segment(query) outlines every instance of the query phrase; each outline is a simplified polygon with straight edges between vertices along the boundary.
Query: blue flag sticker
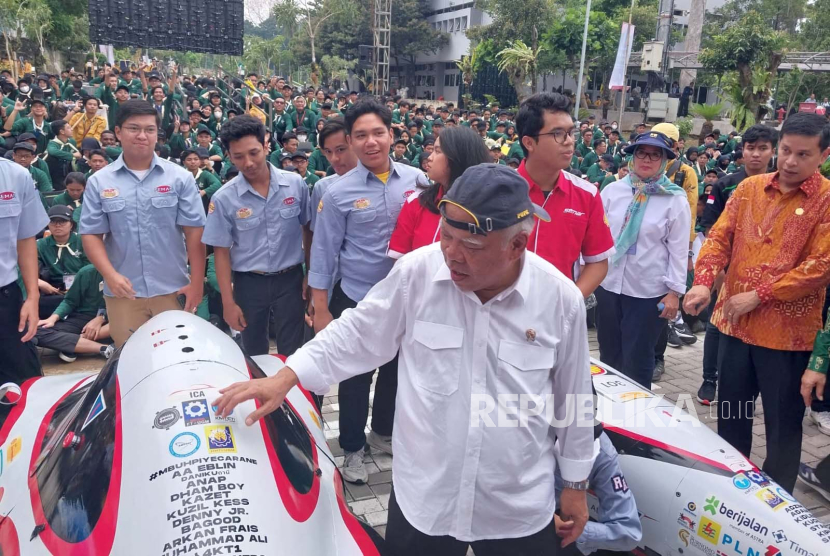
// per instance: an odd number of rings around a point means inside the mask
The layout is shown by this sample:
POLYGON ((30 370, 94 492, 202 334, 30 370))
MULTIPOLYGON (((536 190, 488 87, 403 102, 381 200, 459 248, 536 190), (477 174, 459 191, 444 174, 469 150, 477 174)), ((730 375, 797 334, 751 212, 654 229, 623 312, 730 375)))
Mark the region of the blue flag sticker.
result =
POLYGON ((93 421, 102 413, 106 410, 106 403, 103 396, 103 391, 100 391, 97 396, 94 403, 89 412, 83 424, 81 429, 82 431, 93 421))

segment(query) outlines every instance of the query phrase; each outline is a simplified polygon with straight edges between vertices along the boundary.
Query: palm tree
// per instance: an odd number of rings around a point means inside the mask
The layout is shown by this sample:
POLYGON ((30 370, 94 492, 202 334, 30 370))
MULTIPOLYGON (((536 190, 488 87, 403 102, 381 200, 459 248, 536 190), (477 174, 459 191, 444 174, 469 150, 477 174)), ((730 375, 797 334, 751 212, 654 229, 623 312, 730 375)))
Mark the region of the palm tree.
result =
POLYGON ((699 136, 701 140, 707 135, 711 133, 713 129, 713 121, 719 117, 724 108, 724 104, 720 103, 711 105, 695 104, 694 103, 690 105, 689 111, 692 115, 701 117, 705 120, 699 136))
POLYGON ((536 73, 539 54, 545 47, 532 48, 520 40, 516 40, 506 48, 497 53, 498 62, 497 67, 502 72, 506 72, 510 81, 516 91, 517 99, 520 104, 525 97, 525 91, 526 81, 531 77, 531 92, 535 92, 536 86, 536 73))
POLYGON ((456 62, 457 68, 462 72, 462 79, 465 85, 465 89, 469 92, 472 83, 474 79, 477 62, 477 58, 476 49, 472 48, 470 55, 462 56, 460 60, 456 62))

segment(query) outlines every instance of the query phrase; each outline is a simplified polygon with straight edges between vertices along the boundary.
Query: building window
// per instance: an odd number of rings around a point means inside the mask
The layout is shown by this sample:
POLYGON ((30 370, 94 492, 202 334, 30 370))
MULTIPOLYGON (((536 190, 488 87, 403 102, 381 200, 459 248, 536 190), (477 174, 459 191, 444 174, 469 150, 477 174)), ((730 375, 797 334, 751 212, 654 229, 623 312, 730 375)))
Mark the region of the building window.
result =
POLYGON ((468 26, 468 18, 467 16, 463 16, 461 19, 461 29, 465 31, 467 31, 466 30, 468 26))
POLYGON ((454 18, 453 20, 452 18, 448 20, 448 33, 449 31, 451 33, 455 31, 454 18))
POLYGON ((462 18, 459 17, 455 18, 455 29, 456 31, 460 31, 461 29, 461 19, 462 18))
POLYGON ((442 23, 442 31, 446 33, 447 31, 448 33, 448 20, 444 20, 442 23))

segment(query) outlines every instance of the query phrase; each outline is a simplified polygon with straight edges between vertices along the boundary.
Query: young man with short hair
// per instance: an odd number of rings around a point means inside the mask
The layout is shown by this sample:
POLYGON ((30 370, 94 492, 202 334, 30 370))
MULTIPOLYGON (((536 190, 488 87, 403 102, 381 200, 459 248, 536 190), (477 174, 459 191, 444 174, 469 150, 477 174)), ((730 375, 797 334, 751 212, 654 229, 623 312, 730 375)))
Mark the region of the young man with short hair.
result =
POLYGON ((290 355, 302 345, 304 302, 306 292, 303 263, 308 264, 309 228, 309 198, 307 186, 299 175, 277 169, 267 161, 266 129, 259 119, 248 115, 242 115, 228 122, 223 128, 220 136, 233 164, 241 172, 213 195, 209 210, 203 242, 214 247, 216 274, 222 296, 224 319, 232 329, 242 331, 242 340, 248 353, 255 355, 267 354, 269 350, 269 327, 272 312, 275 316, 277 349, 280 354, 290 355))
POLYGON ((567 97, 554 93, 541 93, 530 97, 523 102, 516 119, 520 142, 527 156, 517 171, 529 182, 531 199, 553 215, 551 222, 538 222, 530 237, 528 249, 550 262, 569 278, 575 281, 586 298, 601 284, 608 271, 608 259, 614 252, 614 242, 607 223, 598 187, 566 171, 574 154, 576 132, 570 114, 570 102, 567 97), (576 276, 576 265, 581 256, 585 264, 576 276))
POLYGON ((157 111, 144 100, 133 99, 121 106, 115 130, 123 149, 122 157, 89 178, 84 197, 84 208, 80 223, 80 229, 86 254, 104 278, 104 294, 113 338, 119 347, 147 320, 166 310, 182 309, 176 296, 185 295, 184 311, 193 312, 202 300, 206 255, 201 239, 205 218, 195 180, 186 170, 155 155, 154 148, 161 119, 157 111))
MULTIPOLYGON (((376 101, 368 98, 360 101, 347 111, 345 121, 349 144, 359 160, 356 167, 341 177, 334 187, 329 187, 316 208, 318 212, 312 249, 309 278, 314 304, 314 330, 320 332, 347 309, 355 307, 373 286, 387 275, 395 262, 386 255, 390 238, 403 204, 419 185, 426 185, 427 179, 420 170, 393 162, 389 155, 393 134, 391 128, 391 111, 376 101), (329 303, 329 288, 335 287, 329 303), (337 274, 341 279, 334 283, 337 274)), ((368 475, 363 460, 370 388, 374 371, 368 367, 365 373, 345 381, 339 387, 340 419, 340 445, 345 450, 344 477, 349 482, 366 482, 368 475)), ((397 360, 393 359, 380 367, 373 405, 372 432, 368 437, 369 445, 391 454, 392 426, 397 385, 397 360)))
POLYGON ((822 311, 825 289, 830 281, 830 266, 821 262, 830 259, 830 235, 824 232, 830 227, 830 183, 817 170, 830 153, 830 130, 824 117, 807 113, 792 114, 781 127, 778 151, 778 173, 756 175, 740 182, 698 255, 693 286, 685 296, 684 309, 695 316, 709 304, 712 288, 719 273, 729 266, 711 321, 721 332, 718 361, 719 375, 718 434, 748 457, 752 447, 753 402, 760 392, 764 406, 767 449, 763 470, 787 491, 792 492, 798 471, 802 438, 802 423, 805 407, 801 391, 813 389, 805 373, 817 331, 822 328, 822 311))

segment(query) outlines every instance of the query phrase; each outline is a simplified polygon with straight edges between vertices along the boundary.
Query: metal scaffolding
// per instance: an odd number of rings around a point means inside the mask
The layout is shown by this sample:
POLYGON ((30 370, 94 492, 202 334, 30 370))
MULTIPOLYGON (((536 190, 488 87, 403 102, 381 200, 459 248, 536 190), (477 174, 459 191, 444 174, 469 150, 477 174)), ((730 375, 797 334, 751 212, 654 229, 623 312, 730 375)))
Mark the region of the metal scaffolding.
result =
POLYGON ((373 27, 374 43, 374 93, 377 95, 382 95, 388 92, 390 87, 389 79, 390 65, 391 6, 392 0, 374 0, 374 23, 373 27))

